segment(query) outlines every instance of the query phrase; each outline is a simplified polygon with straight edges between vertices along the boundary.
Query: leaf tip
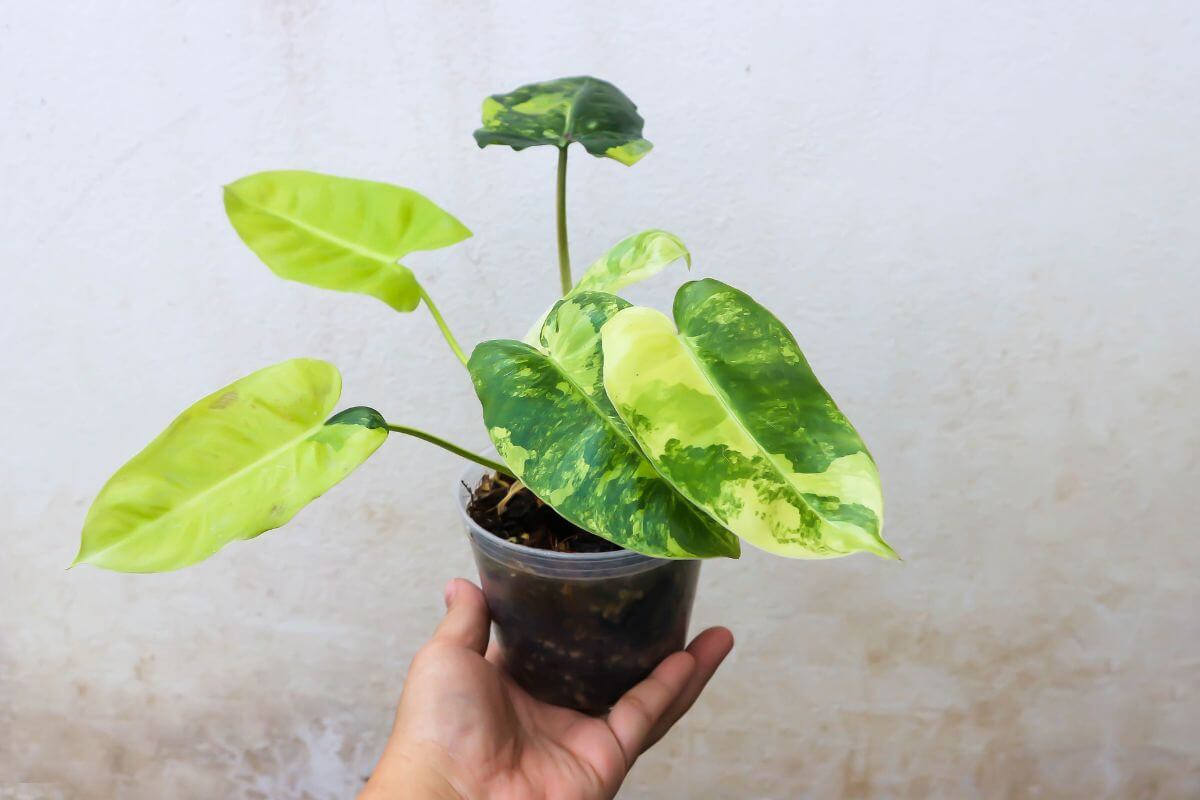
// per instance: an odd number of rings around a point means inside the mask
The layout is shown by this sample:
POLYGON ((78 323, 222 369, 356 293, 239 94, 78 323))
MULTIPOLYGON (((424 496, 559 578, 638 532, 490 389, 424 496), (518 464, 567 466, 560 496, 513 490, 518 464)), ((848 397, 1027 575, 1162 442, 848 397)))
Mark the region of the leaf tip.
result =
POLYGON ((63 569, 68 572, 80 564, 85 562, 82 544, 80 549, 70 564, 63 569))
POLYGON ((879 547, 871 550, 873 552, 886 560, 896 561, 904 563, 904 559, 887 543, 881 538, 877 539, 879 547))

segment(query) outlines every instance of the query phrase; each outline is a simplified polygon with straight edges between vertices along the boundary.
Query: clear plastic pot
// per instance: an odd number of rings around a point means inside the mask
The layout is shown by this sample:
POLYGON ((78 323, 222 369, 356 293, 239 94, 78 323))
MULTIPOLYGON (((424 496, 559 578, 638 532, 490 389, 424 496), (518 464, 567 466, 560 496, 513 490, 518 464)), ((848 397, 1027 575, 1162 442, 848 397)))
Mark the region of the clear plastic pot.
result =
POLYGON ((485 469, 475 466, 465 472, 456 498, 471 544, 507 671, 520 686, 540 700, 594 714, 606 712, 623 693, 647 676, 662 659, 684 647, 700 566, 699 560, 661 560, 626 550, 583 554, 561 553, 510 543, 479 527, 465 511, 471 491, 480 481, 485 469))

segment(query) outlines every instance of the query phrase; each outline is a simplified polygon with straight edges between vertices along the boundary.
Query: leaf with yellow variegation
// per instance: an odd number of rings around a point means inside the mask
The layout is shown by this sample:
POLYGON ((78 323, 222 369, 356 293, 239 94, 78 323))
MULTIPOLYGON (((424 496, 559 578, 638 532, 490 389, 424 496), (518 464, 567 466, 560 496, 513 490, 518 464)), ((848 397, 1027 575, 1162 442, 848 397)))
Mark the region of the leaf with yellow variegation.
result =
MULTIPOLYGON (((595 291, 615 294, 624 288, 652 277, 676 261, 683 260, 687 268, 691 269, 691 255, 680 238, 664 230, 650 229, 629 236, 619 242, 588 267, 567 296, 584 291, 595 291)), ((524 341, 535 345, 549 311, 547 311, 527 334, 524 341)))
POLYGON ((897 556, 881 537, 883 505, 877 468, 859 435, 820 384, 790 332, 777 318, 747 295, 718 281, 709 279, 687 283, 678 291, 674 306, 674 322, 654 309, 632 307, 615 314, 602 328, 604 386, 608 396, 656 471, 699 508, 749 543, 779 555, 801 558, 829 558, 866 550, 889 559, 897 556))
POLYGON ((468 363, 490 437, 509 468, 538 497, 570 521, 625 548, 658 557, 675 558, 738 556, 738 540, 695 508, 658 475, 643 455, 604 394, 599 334, 602 324, 629 304, 617 296, 596 292, 581 292, 565 298, 553 307, 542 329, 538 347, 511 340, 486 341, 477 346, 468 363))
POLYGON ((509 146, 518 151, 531 146, 548 145, 564 148, 577 141, 593 156, 610 158, 630 166, 651 150, 652 144, 641 136, 644 122, 633 102, 612 83, 588 76, 578 76, 525 85, 507 93, 489 96, 483 103, 482 126, 473 136, 480 147, 496 144, 509 146))

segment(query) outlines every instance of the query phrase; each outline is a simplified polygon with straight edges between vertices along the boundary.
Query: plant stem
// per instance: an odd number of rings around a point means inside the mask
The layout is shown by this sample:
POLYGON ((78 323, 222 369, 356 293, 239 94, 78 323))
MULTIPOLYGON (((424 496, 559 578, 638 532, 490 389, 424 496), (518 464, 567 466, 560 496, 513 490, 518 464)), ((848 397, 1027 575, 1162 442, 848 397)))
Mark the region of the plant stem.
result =
POLYGON ((568 241, 566 214, 566 182, 568 149, 564 144, 558 152, 556 192, 556 214, 557 244, 562 294, 565 296, 572 288, 571 268, 568 241))
POLYGON ((422 285, 418 284, 419 293, 421 297, 450 347, 462 364, 466 366, 468 361, 467 357, 452 334, 434 302, 427 293, 422 285))
POLYGON ((409 435, 433 444, 468 460, 511 477, 515 477, 505 465, 487 458, 432 434, 413 427, 387 424, 388 431, 409 435))

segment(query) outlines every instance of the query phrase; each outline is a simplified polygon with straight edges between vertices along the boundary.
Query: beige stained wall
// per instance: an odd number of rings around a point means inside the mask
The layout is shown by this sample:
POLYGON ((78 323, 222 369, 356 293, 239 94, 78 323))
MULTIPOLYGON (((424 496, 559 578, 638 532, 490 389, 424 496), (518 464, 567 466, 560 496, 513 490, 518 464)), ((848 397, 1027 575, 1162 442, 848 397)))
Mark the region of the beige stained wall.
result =
MULTIPOLYGON (((404 183, 431 195, 477 232, 463 247, 409 258, 464 341, 520 334, 553 297, 552 152, 477 151, 470 137, 482 95, 527 81, 584 72, 610 78, 641 104, 656 151, 633 168, 578 155, 571 162, 571 236, 578 263, 638 228, 666 227, 690 243, 699 272, 731 281, 761 298, 791 325, 820 375, 868 440, 884 474, 889 534, 904 564, 861 557, 812 564, 748 556, 704 567, 695 623, 731 625, 738 647, 696 710, 635 769, 623 796, 634 798, 1180 798, 1200 796, 1200 534, 1195 509, 1200 468, 1200 282, 1200 17, 1193 2, 805 3, 277 2, 9 3, 0 8, 0 346, 4 440, 0 459, 0 798, 321 798, 349 796, 377 757, 408 660, 437 621, 444 580, 474 571, 450 499, 459 463, 419 442, 398 440, 288 526, 181 573, 131 577, 82 568, 66 572, 86 508, 104 479, 193 399, 258 366, 301 354, 332 359, 345 373, 345 400, 477 445, 485 439, 469 383, 425 316, 277 280, 241 246, 222 217, 220 185, 259 168, 306 168, 404 183)), ((662 304, 678 271, 635 295, 662 304)))

